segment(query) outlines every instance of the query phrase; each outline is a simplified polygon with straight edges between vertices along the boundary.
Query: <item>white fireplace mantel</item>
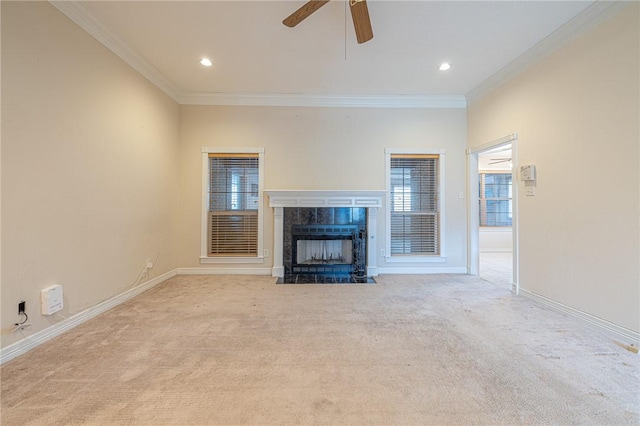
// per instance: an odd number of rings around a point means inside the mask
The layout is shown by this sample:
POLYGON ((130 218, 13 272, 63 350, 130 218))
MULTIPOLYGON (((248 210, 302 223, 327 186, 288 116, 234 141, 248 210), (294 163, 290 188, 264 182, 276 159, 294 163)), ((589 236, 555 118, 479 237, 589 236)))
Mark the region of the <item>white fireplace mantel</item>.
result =
POLYGON ((268 190, 264 192, 269 196, 269 206, 274 208, 274 241, 273 256, 274 262, 272 276, 284 277, 283 250, 284 213, 283 208, 288 207, 356 207, 367 208, 367 276, 377 276, 377 260, 376 256, 377 244, 376 236, 378 208, 382 207, 387 191, 375 190, 268 190))
POLYGON ((268 190, 264 192, 269 196, 269 207, 373 207, 378 208, 382 206, 382 200, 384 199, 386 192, 379 190, 268 190))

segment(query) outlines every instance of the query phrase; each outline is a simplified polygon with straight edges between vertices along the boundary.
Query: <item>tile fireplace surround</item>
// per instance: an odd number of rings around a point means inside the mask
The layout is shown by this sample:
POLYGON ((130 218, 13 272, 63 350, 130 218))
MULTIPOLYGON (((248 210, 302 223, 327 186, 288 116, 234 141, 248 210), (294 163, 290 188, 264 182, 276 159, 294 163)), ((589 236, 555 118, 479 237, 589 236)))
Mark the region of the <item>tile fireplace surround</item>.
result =
POLYGON ((377 223, 378 209, 382 207, 386 191, 370 190, 269 190, 264 192, 269 196, 269 206, 274 209, 274 242, 273 253, 274 265, 272 271, 272 276, 283 277, 285 273, 284 260, 284 208, 289 207, 303 208, 312 207, 338 208, 343 207, 358 207, 367 209, 367 247, 366 272, 367 276, 377 276, 377 260, 376 256, 377 250, 377 223))

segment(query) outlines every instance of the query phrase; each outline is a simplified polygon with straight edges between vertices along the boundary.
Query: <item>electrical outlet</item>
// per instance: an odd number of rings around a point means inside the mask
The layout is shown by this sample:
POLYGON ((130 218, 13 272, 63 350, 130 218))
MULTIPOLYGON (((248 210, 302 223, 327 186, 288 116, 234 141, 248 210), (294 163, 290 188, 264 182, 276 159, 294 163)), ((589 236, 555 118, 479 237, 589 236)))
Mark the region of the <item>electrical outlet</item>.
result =
POLYGON ((18 305, 18 313, 19 315, 24 313, 26 308, 26 302, 24 301, 20 301, 18 305))

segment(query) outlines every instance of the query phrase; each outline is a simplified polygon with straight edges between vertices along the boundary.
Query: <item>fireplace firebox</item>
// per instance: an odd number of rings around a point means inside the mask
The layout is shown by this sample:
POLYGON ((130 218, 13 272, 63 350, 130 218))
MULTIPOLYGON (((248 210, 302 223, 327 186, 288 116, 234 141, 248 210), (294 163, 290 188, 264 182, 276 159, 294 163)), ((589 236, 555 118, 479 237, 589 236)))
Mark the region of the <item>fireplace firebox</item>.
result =
POLYGON ((359 260, 363 251, 362 243, 364 239, 364 235, 356 225, 293 225, 292 230, 292 274, 354 274, 364 275, 364 270, 360 266, 359 260))

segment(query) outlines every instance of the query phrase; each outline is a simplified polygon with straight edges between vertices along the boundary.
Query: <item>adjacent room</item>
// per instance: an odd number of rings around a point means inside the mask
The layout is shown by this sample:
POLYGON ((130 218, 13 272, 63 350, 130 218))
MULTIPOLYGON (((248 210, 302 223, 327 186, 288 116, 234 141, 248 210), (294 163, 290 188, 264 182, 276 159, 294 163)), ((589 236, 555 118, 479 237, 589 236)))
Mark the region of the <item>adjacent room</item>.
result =
POLYGON ((513 276, 513 160, 513 152, 511 143, 506 143, 478 154, 478 186, 479 212, 478 247, 480 259, 479 276, 495 284, 501 285, 510 290, 514 281, 513 276))
POLYGON ((640 7, 636 1, 393 1, 389 0, 153 1, 139 2, 87 1, 1 1, 1 181, 0 422, 13 424, 640 424, 640 7))

